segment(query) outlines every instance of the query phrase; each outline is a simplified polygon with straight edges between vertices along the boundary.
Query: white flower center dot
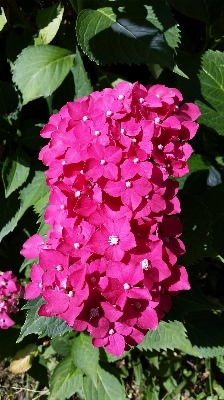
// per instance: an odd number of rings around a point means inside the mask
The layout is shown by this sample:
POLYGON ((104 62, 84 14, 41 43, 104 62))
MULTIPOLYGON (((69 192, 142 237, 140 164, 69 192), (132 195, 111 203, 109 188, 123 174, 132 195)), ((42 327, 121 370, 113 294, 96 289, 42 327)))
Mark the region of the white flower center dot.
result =
POLYGON ((81 193, 81 191, 77 190, 75 193, 75 197, 80 197, 81 193))
POLYGON ((118 244, 119 240, 120 239, 116 236, 114 235, 110 235, 112 236, 109 236, 109 240, 108 241, 110 245, 114 245, 118 244))
POLYGON ((144 270, 148 270, 148 268, 149 264, 147 259, 143 259, 141 262, 142 269, 144 270))
POLYGON ((128 283, 124 283, 124 285, 123 286, 125 290, 126 290, 130 289, 130 285, 128 283))

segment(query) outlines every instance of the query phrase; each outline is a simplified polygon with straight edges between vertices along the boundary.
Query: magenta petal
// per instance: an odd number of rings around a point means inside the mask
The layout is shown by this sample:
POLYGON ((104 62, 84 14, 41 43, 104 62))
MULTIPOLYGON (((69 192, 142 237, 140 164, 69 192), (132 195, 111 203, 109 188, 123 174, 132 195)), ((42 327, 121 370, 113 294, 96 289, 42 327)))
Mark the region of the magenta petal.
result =
POLYGON ((42 294, 43 298, 43 299, 47 301, 47 304, 42 305, 38 311, 38 315, 43 316, 52 316, 56 314, 65 312, 67 309, 69 305, 69 299, 68 295, 60 291, 47 290, 42 294))
POLYGON ((44 244, 43 238, 38 234, 36 234, 32 236, 23 244, 23 247, 21 251, 20 252, 24 257, 28 259, 32 259, 38 257, 39 255, 41 246, 45 245, 44 244))
POLYGON ((105 349, 110 353, 118 357, 122 355, 124 351, 125 345, 125 341, 123 336, 117 333, 115 333, 110 336, 109 337, 109 344, 105 345, 105 349))
POLYGON ((141 316, 138 319, 137 325, 141 328, 144 329, 149 329, 154 330, 157 328, 158 324, 158 318, 157 314, 155 310, 149 307, 147 307, 146 310, 143 311, 141 316))
POLYGON ((39 296, 43 288, 36 283, 30 282, 25 289, 24 299, 29 300, 34 299, 39 296))

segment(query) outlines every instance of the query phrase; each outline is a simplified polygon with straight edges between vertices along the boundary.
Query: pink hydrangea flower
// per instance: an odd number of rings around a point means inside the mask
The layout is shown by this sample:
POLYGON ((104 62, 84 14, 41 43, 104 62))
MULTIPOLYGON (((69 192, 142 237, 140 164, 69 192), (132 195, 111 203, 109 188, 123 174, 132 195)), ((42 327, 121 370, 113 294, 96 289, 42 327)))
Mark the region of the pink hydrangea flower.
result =
MULTIPOLYGON (((46 178, 50 191, 49 204, 44 214, 45 222, 51 226, 45 240, 39 235, 35 235, 26 241, 21 252, 27 259, 40 258, 30 271, 31 281, 26 287, 25 299, 33 299, 41 295, 45 303, 39 308, 39 315, 49 317, 54 315, 62 319, 76 331, 87 330, 92 337, 93 346, 104 346, 107 351, 119 356, 127 349, 141 342, 147 331, 156 329, 160 320, 172 305, 171 297, 190 287, 186 270, 176 259, 186 251, 181 239, 182 225, 176 214, 180 213, 180 203, 177 197, 179 182, 168 179, 180 177, 188 172, 187 161, 193 150, 187 142, 195 136, 198 126, 195 121, 200 115, 199 107, 190 103, 182 103, 183 99, 180 91, 159 84, 145 87, 138 83, 119 82, 113 89, 105 89, 101 92, 95 92, 76 101, 67 103, 58 113, 53 115, 41 132, 42 137, 50 139, 48 144, 41 150, 39 157, 48 168, 46 178)), ((11 280, 3 289, 6 296, 16 286, 11 280)), ((4 323, 9 325, 11 321, 4 318, 4 323)), ((3 303, 2 313, 7 312, 3 303)))
POLYGON ((0 270, 0 329, 7 329, 15 323, 10 317, 11 313, 15 313, 19 311, 17 307, 19 299, 21 292, 21 286, 17 283, 17 279, 15 275, 11 271, 1 272, 0 270))

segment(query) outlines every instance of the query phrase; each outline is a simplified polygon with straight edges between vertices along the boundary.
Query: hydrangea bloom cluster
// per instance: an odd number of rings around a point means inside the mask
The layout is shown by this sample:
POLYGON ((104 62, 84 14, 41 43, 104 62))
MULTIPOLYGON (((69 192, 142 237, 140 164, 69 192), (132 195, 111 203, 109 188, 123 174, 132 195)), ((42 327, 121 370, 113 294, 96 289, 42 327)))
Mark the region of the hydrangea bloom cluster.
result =
POLYGON ((14 321, 10 318, 10 314, 18 312, 19 310, 17 307, 18 302, 21 290, 21 286, 17 282, 17 278, 11 271, 1 272, 0 270, 0 329, 7 329, 14 324, 14 321))
POLYGON ((94 347, 104 346, 107 351, 118 356, 131 346, 140 343, 147 331, 156 329, 160 320, 171 307, 171 297, 190 288, 185 268, 177 263, 177 258, 186 251, 180 238, 182 226, 177 215, 181 210, 177 195, 179 182, 169 179, 169 176, 180 177, 188 172, 187 160, 193 151, 187 141, 195 135, 198 125, 195 121, 200 114, 198 107, 190 103, 181 104, 182 96, 178 90, 160 85, 145 87, 138 83, 119 82, 114 88, 93 93, 74 102, 68 102, 58 113, 53 115, 41 132, 42 137, 51 139, 40 153, 40 158, 48 168, 46 175, 50 193, 49 204, 44 215, 45 220, 51 227, 45 240, 39 235, 34 235, 25 243, 21 252, 27 258, 39 258, 38 263, 32 266, 31 275, 32 282, 26 287, 25 299, 33 299, 41 295, 45 302, 39 309, 39 316, 56 316, 63 319, 76 331, 89 331, 94 347))

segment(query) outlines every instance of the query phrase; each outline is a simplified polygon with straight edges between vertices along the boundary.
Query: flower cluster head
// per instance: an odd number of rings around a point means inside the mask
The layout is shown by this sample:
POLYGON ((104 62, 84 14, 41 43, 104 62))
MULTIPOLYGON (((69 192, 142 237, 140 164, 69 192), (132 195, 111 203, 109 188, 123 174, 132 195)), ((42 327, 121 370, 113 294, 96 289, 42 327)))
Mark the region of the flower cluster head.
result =
POLYGON ((11 271, 1 272, 0 270, 0 329, 7 329, 14 324, 14 321, 10 318, 10 314, 18 312, 19 310, 17 306, 21 291, 21 286, 17 282, 17 278, 11 271))
POLYGON ((181 210, 177 196, 178 182, 168 177, 180 177, 188 172, 187 160, 191 154, 193 148, 186 142, 195 135, 198 125, 195 121, 200 115, 199 107, 190 103, 181 104, 182 96, 178 90, 160 85, 145 87, 138 83, 119 82, 113 89, 105 89, 101 92, 95 92, 74 102, 69 102, 56 114, 52 115, 41 132, 42 137, 51 139, 41 151, 39 157, 48 168, 46 175, 50 192, 49 205, 44 213, 45 222, 51 226, 45 241, 40 235, 35 235, 26 241, 21 252, 28 259, 38 257, 40 261, 31 268, 31 281, 26 288, 25 299, 33 299, 41 295, 45 303, 39 309, 39 316, 56 316, 63 319, 76 331, 89 331, 94 347, 104 346, 107 351, 118 356, 125 350, 141 342, 147 331, 156 329, 160 320, 171 307, 171 297, 190 288, 185 268, 177 263, 177 258, 186 251, 180 238, 182 226, 177 215, 181 210))

